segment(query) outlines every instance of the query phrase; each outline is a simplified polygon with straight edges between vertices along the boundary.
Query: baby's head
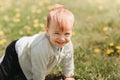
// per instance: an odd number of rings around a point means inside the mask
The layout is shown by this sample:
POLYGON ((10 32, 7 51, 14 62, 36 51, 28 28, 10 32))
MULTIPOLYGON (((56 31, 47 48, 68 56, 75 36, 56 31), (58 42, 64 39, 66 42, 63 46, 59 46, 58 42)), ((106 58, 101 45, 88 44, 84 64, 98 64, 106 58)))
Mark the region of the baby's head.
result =
POLYGON ((55 5, 50 11, 48 14, 47 19, 47 24, 46 31, 47 35, 50 39, 51 42, 58 47, 61 48, 67 43, 69 42, 72 35, 73 28, 74 22, 74 15, 67 9, 63 7, 65 6, 59 5, 55 5))

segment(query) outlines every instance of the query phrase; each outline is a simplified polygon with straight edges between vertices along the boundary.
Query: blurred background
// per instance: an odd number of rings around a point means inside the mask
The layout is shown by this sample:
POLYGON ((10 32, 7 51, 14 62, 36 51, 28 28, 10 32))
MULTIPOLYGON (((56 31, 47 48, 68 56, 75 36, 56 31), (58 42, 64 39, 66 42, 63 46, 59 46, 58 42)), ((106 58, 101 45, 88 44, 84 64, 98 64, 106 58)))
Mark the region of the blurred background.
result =
MULTIPOLYGON (((71 11, 72 11, 75 17, 75 22, 73 35, 72 39, 75 53, 74 52, 75 64, 75 77, 76 77, 80 78, 77 80, 120 80, 120 0, 0 0, 0 56, 5 53, 5 49, 9 43, 13 40, 18 39, 23 36, 28 36, 36 34, 39 34, 45 30, 46 23, 46 19, 48 12, 54 4, 61 4, 63 5, 71 11)), ((58 71, 62 71, 61 70, 59 66, 54 72, 58 71)))

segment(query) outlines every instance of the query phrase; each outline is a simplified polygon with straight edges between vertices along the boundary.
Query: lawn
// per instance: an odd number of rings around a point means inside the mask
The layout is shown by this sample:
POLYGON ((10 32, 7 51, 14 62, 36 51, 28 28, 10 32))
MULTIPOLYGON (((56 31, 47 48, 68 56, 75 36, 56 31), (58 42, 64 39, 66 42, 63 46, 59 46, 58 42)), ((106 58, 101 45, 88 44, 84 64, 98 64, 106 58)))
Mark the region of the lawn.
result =
MULTIPOLYGON (((19 38, 23 36, 29 36, 34 34, 43 32, 46 24, 46 16, 52 5, 57 4, 61 4, 65 6, 67 8, 72 11, 75 17, 75 23, 74 27, 75 27, 72 39, 74 47, 75 69, 75 74, 76 80, 120 80, 120 29, 120 17, 120 0, 19 0, 0 0, 0 56, 4 53, 5 49, 5 48, 11 41, 19 38)), ((61 71, 61 67, 57 67, 55 71, 61 71)))

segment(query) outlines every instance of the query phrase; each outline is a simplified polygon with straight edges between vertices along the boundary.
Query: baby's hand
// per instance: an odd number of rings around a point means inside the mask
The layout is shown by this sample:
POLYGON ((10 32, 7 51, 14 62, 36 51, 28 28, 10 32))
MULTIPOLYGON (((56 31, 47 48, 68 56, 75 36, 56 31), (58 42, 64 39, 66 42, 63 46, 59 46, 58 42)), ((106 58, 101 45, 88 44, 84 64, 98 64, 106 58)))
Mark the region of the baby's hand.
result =
POLYGON ((75 79, 71 77, 67 77, 67 78, 64 79, 66 80, 75 80, 75 79))

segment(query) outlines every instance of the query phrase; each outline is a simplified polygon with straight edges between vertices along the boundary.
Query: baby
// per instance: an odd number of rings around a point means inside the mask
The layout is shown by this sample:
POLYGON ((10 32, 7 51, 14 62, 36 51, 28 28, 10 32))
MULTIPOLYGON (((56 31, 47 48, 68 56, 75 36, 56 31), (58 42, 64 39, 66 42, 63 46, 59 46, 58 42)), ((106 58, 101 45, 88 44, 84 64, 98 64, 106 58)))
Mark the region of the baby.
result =
POLYGON ((57 5, 53 7, 48 14, 47 19, 47 25, 45 30, 46 31, 40 34, 36 34, 32 36, 25 36, 17 40, 11 42, 6 49, 5 55, 1 58, 3 58, 0 64, 0 80, 16 80, 17 77, 21 78, 19 79, 22 80, 45 80, 45 77, 61 62, 63 70, 64 78, 66 80, 74 80, 74 78, 72 77, 74 74, 74 61, 73 54, 74 56, 73 46, 71 40, 73 30, 74 20, 74 15, 68 9, 64 8, 65 7, 61 5, 57 5))

